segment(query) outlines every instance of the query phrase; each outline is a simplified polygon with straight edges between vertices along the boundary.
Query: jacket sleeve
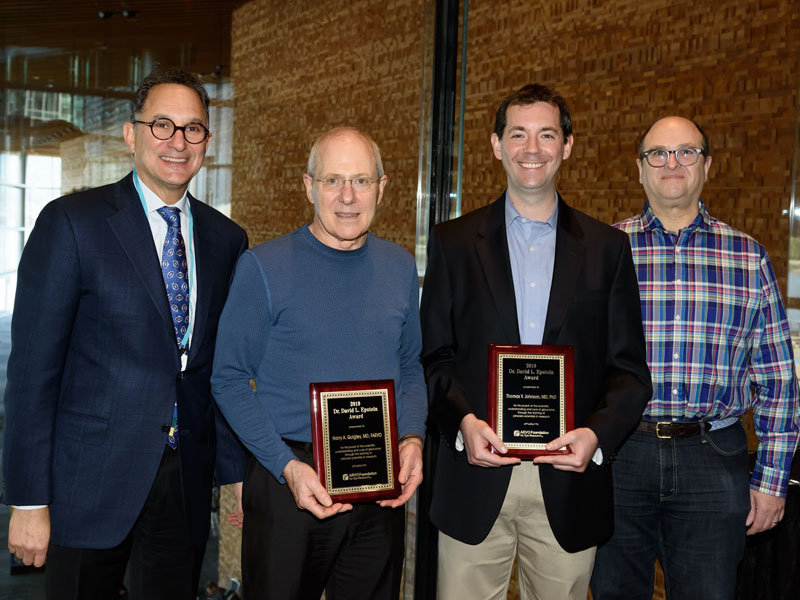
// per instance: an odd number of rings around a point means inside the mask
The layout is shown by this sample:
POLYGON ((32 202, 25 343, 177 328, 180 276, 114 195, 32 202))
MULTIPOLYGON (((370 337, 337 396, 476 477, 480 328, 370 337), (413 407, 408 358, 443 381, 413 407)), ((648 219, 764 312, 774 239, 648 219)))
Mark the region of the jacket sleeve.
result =
POLYGON ((642 323, 639 290, 630 245, 626 237, 618 236, 622 240, 608 301, 608 328, 604 388, 598 409, 592 413, 586 423, 596 434, 605 460, 613 455, 638 422, 644 409, 652 396, 652 387, 649 369, 647 365, 646 348, 642 323))
POLYGON ((69 351, 72 328, 79 305, 81 290, 81 274, 78 247, 72 226, 62 205, 55 200, 42 209, 25 247, 19 264, 16 297, 11 329, 12 346, 8 364, 5 404, 6 419, 3 448, 4 503, 16 505, 37 505, 50 504, 52 500, 51 475, 56 414, 66 359, 69 351))
POLYGON ((422 361, 428 385, 429 415, 449 444, 454 447, 462 418, 473 411, 464 389, 457 375, 456 362, 456 340, 453 310, 453 291, 449 274, 447 260, 435 227, 431 239, 431 249, 424 282, 420 313, 423 336, 422 361))

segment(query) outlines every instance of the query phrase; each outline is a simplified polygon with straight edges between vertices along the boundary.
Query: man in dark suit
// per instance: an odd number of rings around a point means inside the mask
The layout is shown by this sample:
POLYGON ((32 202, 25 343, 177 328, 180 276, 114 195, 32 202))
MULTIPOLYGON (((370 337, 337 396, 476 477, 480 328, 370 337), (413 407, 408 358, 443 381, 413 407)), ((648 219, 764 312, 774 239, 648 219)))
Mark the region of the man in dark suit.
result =
POLYGON ((513 560, 518 555, 521 595, 527 598, 586 598, 595 547, 613 531, 610 457, 637 422, 651 392, 638 301, 637 283, 628 240, 613 229, 569 207, 555 190, 556 175, 574 145, 570 117, 565 101, 545 86, 527 85, 503 101, 498 111, 492 141, 494 152, 505 168, 509 188, 497 201, 456 220, 434 227, 422 301, 423 357, 431 401, 430 415, 443 437, 436 464, 431 519, 439 529, 439 598, 505 598, 513 560), (567 449, 566 453, 524 461, 504 456, 507 448, 487 423, 488 347, 490 343, 568 345, 574 346, 574 429, 548 443, 547 450, 567 449))
POLYGON ((183 71, 158 70, 146 78, 136 94, 131 122, 124 124, 124 137, 134 156, 134 171, 119 182, 54 200, 41 211, 20 261, 5 404, 7 417, 3 459, 5 486, 3 502, 16 506, 9 526, 9 549, 27 564, 47 564, 47 598, 114 598, 129 562, 131 599, 194 598, 209 527, 211 489, 215 466, 220 484, 240 482, 246 462, 242 450, 212 403, 209 382, 218 321, 236 259, 248 246, 245 232, 230 220, 186 193, 188 184, 202 166, 208 143, 208 94, 196 79, 183 71))

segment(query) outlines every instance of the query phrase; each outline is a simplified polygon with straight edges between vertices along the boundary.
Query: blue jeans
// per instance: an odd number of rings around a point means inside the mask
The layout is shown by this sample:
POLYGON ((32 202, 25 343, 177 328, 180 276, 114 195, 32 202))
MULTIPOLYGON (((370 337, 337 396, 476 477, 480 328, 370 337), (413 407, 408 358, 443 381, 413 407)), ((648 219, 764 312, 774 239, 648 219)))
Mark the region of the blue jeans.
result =
POLYGON ((750 509, 747 440, 741 423, 689 438, 660 439, 650 433, 635 431, 622 447, 613 465, 615 505, 615 527, 612 539, 598 548, 591 583, 593 600, 651 600, 653 591, 654 563, 658 557, 664 573, 667 598, 682 600, 731 600, 734 596, 737 566, 743 556, 745 545, 745 520, 750 509))

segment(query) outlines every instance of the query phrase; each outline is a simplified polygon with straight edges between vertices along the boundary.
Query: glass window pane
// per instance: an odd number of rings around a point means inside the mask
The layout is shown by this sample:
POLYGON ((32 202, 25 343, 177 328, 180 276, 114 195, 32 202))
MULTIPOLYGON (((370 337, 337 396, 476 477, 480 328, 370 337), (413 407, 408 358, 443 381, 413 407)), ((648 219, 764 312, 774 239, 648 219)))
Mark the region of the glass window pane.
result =
POLYGON ((41 188, 47 188, 60 190, 61 180, 61 162, 60 158, 46 156, 28 155, 26 158, 26 185, 41 188))
POLYGON ((22 182, 21 160, 19 153, 0 153, 0 183, 15 184, 21 184, 22 182))

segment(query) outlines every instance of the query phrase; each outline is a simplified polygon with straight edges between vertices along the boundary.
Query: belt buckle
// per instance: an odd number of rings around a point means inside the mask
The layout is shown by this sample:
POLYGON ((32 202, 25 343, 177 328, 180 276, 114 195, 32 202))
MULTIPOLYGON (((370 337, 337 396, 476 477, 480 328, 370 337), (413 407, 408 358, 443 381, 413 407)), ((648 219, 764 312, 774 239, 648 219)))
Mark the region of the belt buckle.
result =
POLYGON ((673 424, 670 422, 657 422, 656 425, 656 434, 657 438, 662 439, 671 439, 672 436, 668 435, 662 435, 660 431, 660 429, 662 425, 667 426, 673 424))

